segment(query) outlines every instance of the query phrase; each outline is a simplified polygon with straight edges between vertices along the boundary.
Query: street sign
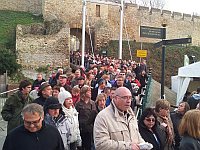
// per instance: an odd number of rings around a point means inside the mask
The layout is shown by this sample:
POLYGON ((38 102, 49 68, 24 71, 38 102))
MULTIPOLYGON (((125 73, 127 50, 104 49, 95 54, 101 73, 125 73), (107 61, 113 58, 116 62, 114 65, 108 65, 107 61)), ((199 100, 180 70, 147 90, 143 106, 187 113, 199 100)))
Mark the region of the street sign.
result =
POLYGON ((166 28, 160 28, 145 26, 140 26, 140 37, 154 38, 159 39, 165 39, 166 32, 166 28))
POLYGON ((170 45, 179 44, 183 44, 192 43, 192 38, 182 38, 178 39, 173 39, 167 40, 163 40, 154 44, 154 47, 157 48, 162 46, 163 45, 170 45))
POLYGON ((163 41, 160 41, 156 43, 154 45, 155 48, 158 48, 162 46, 163 45, 163 41))
POLYGON ((168 40, 164 40, 164 43, 162 44, 167 45, 179 44, 183 44, 192 43, 192 38, 181 38, 179 39, 174 39, 168 40))
POLYGON ((137 57, 138 57, 142 58, 147 57, 147 50, 137 50, 137 57))

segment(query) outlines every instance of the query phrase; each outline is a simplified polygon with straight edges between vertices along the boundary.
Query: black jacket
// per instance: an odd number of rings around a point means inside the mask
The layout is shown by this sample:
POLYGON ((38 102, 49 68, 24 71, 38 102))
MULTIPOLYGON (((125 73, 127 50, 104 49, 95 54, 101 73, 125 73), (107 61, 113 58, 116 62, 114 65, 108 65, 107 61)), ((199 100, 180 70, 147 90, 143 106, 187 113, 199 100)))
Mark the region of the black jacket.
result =
POLYGON ((25 129, 24 125, 22 125, 17 128, 16 128, 8 134, 6 138, 3 146, 3 150, 64 150, 64 145, 58 130, 54 127, 50 125, 48 125, 43 122, 43 126, 42 127, 39 131, 35 132, 30 132, 26 129, 25 129))
POLYGON ((39 97, 32 102, 35 103, 36 103, 42 106, 44 106, 44 104, 46 100, 46 98, 42 96, 39 97))
POLYGON ((175 138, 174 141, 175 139, 175 147, 177 150, 180 144, 181 138, 181 136, 179 134, 178 129, 180 122, 183 116, 184 115, 175 112, 171 112, 170 115, 173 125, 175 138))
POLYGON ((151 150, 164 150, 164 147, 166 138, 165 134, 159 127, 159 125, 155 125, 154 129, 153 127, 152 129, 157 138, 159 142, 156 142, 156 140, 152 132, 148 129, 147 128, 144 124, 140 122, 138 125, 139 127, 139 131, 143 139, 147 142, 151 143, 153 145, 153 149, 151 150))
POLYGON ((180 150, 200 150, 200 139, 196 139, 191 137, 187 135, 184 135, 182 138, 180 145, 180 150))

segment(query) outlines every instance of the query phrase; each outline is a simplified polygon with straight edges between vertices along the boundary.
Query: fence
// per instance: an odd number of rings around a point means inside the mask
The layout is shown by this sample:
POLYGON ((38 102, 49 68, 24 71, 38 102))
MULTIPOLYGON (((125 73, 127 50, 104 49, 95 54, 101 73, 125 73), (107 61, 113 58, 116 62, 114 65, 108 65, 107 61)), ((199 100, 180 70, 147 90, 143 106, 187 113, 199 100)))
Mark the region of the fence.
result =
MULTIPOLYGON (((12 92, 14 92, 18 90, 18 88, 4 92, 0 93, 0 112, 1 112, 7 98, 7 95, 12 92)), ((0 114, 0 121, 2 121, 2 117, 0 114)))
POLYGON ((143 91, 140 95, 140 108, 139 106, 136 113, 136 117, 139 118, 139 117, 142 113, 143 111, 146 107, 147 102, 150 89, 151 81, 152 81, 151 70, 150 70, 148 74, 148 78, 146 86, 143 88, 143 91))
POLYGON ((7 72, 2 75, 0 75, 0 93, 4 91, 6 91, 7 85, 7 72))

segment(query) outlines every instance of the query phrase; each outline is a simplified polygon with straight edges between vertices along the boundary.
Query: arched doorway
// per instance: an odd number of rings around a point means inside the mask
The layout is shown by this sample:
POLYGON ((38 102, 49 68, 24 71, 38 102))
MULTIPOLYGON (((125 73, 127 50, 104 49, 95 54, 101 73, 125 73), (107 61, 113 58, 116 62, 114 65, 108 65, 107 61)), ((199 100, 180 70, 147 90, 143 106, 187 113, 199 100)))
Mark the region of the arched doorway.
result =
MULTIPOLYGON (((69 47, 71 47, 70 50, 74 50, 79 51, 77 50, 81 51, 82 49, 82 29, 78 28, 70 28, 70 42, 71 46, 69 47)), ((95 36, 91 35, 92 39, 92 41, 90 40, 90 36, 86 31, 85 36, 85 52, 88 53, 92 53, 91 41, 93 43, 94 43, 93 40, 94 42, 94 37, 95 36)))

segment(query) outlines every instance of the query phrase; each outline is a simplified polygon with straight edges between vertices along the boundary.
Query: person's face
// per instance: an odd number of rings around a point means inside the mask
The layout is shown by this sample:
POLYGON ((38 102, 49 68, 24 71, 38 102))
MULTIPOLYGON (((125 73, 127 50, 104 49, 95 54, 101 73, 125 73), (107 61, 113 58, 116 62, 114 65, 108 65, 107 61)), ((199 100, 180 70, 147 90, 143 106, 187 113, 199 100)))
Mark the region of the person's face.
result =
POLYGON ((92 74, 89 75, 89 80, 90 80, 94 79, 94 75, 92 74))
POLYGON ((56 77, 56 73, 52 73, 52 78, 56 77))
POLYGON ((102 98, 98 100, 98 106, 101 108, 105 108, 106 101, 105 97, 102 97, 102 98))
POLYGON ((93 69, 93 74, 96 75, 98 70, 97 69, 93 69))
POLYGON ((178 110, 176 110, 180 113, 184 113, 185 111, 185 103, 180 103, 178 107, 178 110))
POLYGON ((115 90, 111 90, 110 95, 111 101, 113 99, 115 92, 115 90))
POLYGON ((106 85, 105 81, 104 83, 103 81, 99 86, 100 89, 104 89, 106 85))
POLYGON ((59 115, 59 110, 61 109, 48 109, 48 114, 53 117, 58 117, 59 115))
POLYGON ((148 129, 151 129, 155 124, 155 117, 152 115, 148 117, 145 117, 144 121, 143 121, 145 125, 148 129))
POLYGON ((86 93, 86 97, 89 98, 91 98, 91 89, 88 89, 86 93))
POLYGON ((123 86, 124 82, 124 79, 122 78, 117 78, 117 82, 116 82, 119 87, 123 86))
POLYGON ((42 80, 42 75, 40 74, 38 75, 37 76, 37 80, 40 81, 42 80))
POLYGON ((24 88, 22 88, 22 92, 24 95, 28 95, 30 93, 31 89, 31 87, 33 86, 29 85, 24 88))
POLYGON ((167 108, 160 108, 159 114, 163 117, 167 117, 169 113, 169 109, 167 108))
POLYGON ((78 85, 83 85, 85 80, 78 80, 78 85))
POLYGON ((78 96, 80 92, 78 92, 74 90, 72 90, 72 95, 74 96, 78 96))
POLYGON ((58 98, 59 91, 56 89, 54 89, 52 95, 57 98, 58 98))
POLYGON ((132 97, 131 92, 127 89, 123 89, 119 92, 121 93, 115 93, 114 101, 117 108, 122 111, 126 111, 130 108, 131 104, 132 97))
POLYGON ((110 66, 109 69, 110 72, 113 72, 114 70, 113 66, 110 66))
POLYGON ((66 99, 65 98, 64 106, 69 109, 73 104, 73 101, 71 97, 70 97, 66 99))
POLYGON ((43 115, 42 118, 39 114, 39 113, 32 114, 30 113, 24 113, 24 126, 27 130, 31 132, 35 132, 39 131, 42 127, 43 115))
POLYGON ((63 86, 66 84, 67 80, 65 77, 59 77, 59 83, 63 86))
POLYGON ((130 81, 131 83, 132 81, 132 77, 131 76, 127 76, 126 79, 130 81))
POLYGON ((47 86, 42 92, 42 94, 44 97, 48 97, 52 96, 52 90, 51 86, 47 86))
POLYGON ((77 78, 81 76, 80 71, 76 71, 75 74, 76 79, 77 78))

